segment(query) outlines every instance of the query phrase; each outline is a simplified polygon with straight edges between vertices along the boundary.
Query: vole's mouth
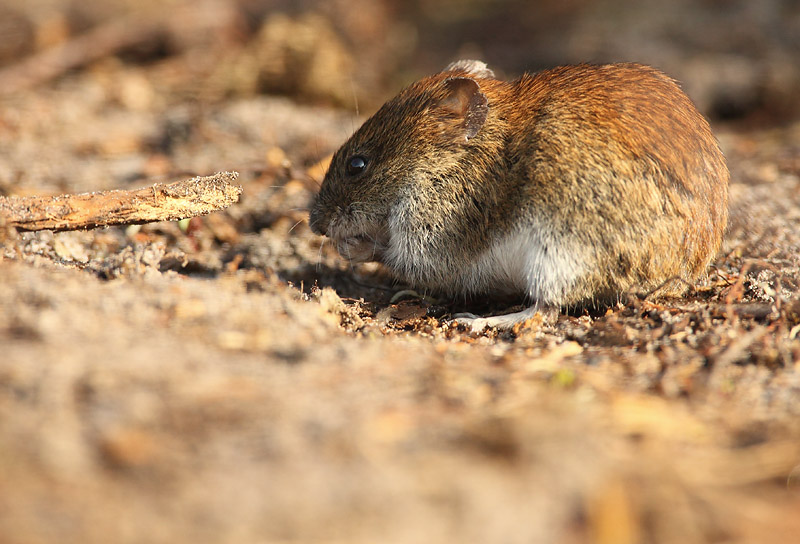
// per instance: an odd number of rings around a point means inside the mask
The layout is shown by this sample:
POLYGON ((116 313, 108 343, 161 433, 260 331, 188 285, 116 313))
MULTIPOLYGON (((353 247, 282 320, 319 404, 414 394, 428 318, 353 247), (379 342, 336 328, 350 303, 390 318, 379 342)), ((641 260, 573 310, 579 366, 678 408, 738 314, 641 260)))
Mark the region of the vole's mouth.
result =
POLYGON ((389 245, 389 233, 385 226, 386 222, 379 217, 366 213, 362 210, 356 209, 351 205, 346 208, 346 213, 341 213, 330 218, 321 230, 332 241, 340 254, 352 262, 359 262, 382 261, 389 245))
POLYGON ((339 253, 352 262, 360 262, 381 261, 386 248, 384 243, 375 236, 363 234, 348 236, 344 237, 330 236, 335 244, 339 253))

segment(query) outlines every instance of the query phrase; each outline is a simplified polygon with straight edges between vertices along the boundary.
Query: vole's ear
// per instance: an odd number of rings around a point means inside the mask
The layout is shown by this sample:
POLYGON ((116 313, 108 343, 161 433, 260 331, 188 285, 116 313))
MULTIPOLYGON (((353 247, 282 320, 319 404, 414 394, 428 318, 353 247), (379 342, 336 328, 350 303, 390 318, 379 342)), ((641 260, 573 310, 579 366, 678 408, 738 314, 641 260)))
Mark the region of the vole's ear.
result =
POLYGON ((457 71, 462 71, 467 73, 468 75, 479 78, 495 78, 494 72, 489 68, 485 62, 477 60, 466 59, 462 59, 449 64, 442 72, 457 71))
POLYGON ((443 122, 457 129, 459 139, 463 138, 464 142, 468 141, 478 133, 485 123, 488 113, 488 101, 475 80, 464 77, 452 77, 444 81, 446 95, 437 104, 437 109, 444 114, 443 122))

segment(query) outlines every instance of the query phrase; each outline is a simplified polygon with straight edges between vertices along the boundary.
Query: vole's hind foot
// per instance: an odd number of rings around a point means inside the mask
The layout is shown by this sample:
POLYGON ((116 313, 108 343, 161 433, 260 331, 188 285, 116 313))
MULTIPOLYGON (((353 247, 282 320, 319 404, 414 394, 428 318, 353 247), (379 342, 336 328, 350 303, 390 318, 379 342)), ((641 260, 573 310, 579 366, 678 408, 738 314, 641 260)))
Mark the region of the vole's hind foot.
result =
POLYGON ((557 320, 558 314, 558 308, 552 307, 547 307, 541 308, 536 306, 532 306, 521 311, 494 316, 484 317, 479 317, 471 313, 461 313, 453 315, 453 320, 460 324, 468 326, 473 333, 480 333, 488 327, 506 330, 513 328, 516 325, 535 317, 537 313, 541 315, 542 324, 552 324, 557 320))

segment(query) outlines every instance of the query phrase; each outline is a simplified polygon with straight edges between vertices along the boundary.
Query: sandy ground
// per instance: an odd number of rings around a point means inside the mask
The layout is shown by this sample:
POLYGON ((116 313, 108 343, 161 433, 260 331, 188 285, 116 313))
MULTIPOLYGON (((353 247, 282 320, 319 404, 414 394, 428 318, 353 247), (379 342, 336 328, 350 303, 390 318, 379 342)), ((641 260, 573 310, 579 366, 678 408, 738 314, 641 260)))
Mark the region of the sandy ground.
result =
MULTIPOLYGON (((794 543, 800 532, 800 122, 778 99, 795 88, 778 33, 761 33, 777 53, 767 68, 781 75, 755 90, 742 79, 738 102, 716 92, 701 65, 714 49, 682 65, 712 120, 731 167, 731 219, 724 246, 706 278, 684 299, 629 299, 605 312, 560 316, 553 325, 534 321, 513 331, 473 334, 449 320, 465 303, 393 296, 405 288, 375 265, 350 266, 307 227, 307 210, 330 154, 361 122, 348 103, 357 86, 365 114, 395 85, 378 70, 357 79, 342 96, 309 76, 279 90, 236 78, 238 61, 265 65, 257 51, 290 51, 301 35, 327 36, 326 63, 374 62, 409 49, 390 40, 364 58, 325 8, 300 3, 312 14, 279 13, 279 1, 261 10, 268 31, 231 39, 228 16, 257 13, 258 3, 206 3, 197 16, 226 46, 211 54, 204 40, 171 26, 172 51, 103 56, 60 77, 5 96, 0 103, 0 195, 38 195, 125 188, 237 169, 244 192, 238 205, 185 224, 167 223, 79 232, 0 233, 0 542, 245 542, 760 543, 794 543), (216 12, 213 25, 199 15, 216 12)), ((436 45, 423 24, 435 25, 433 2, 420 2, 420 45, 436 45)), ((588 51, 585 28, 594 12, 577 4, 581 25, 570 54, 588 51)), ((374 4, 375 29, 393 28, 392 2, 374 4)), ((18 6, 10 5, 37 36, 51 27, 18 6)), ((510 303, 477 299, 466 306, 474 312, 503 311, 510 303)), ((595 19, 595 37, 613 33, 612 19, 595 19)), ((478 46, 499 57, 504 50, 502 40, 478 46)), ((613 56, 599 37, 593 54, 613 56)), ((508 71, 523 60, 509 54, 508 71)))

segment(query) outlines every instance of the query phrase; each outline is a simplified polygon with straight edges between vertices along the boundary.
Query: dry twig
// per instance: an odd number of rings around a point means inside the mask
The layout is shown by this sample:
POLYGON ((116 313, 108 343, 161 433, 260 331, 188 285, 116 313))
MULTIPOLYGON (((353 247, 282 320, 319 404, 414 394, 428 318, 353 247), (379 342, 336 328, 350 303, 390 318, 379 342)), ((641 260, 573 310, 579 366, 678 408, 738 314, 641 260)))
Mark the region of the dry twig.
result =
POLYGON ((50 197, 0 197, 0 223, 26 231, 49 230, 57 231, 85 229, 124 224, 139 224, 158 221, 173 221, 210 213, 227 207, 238 200, 243 188, 233 184, 239 174, 235 172, 225 172, 206 177, 198 177, 166 185, 156 184, 151 187, 133 190, 117 190, 50 197))

